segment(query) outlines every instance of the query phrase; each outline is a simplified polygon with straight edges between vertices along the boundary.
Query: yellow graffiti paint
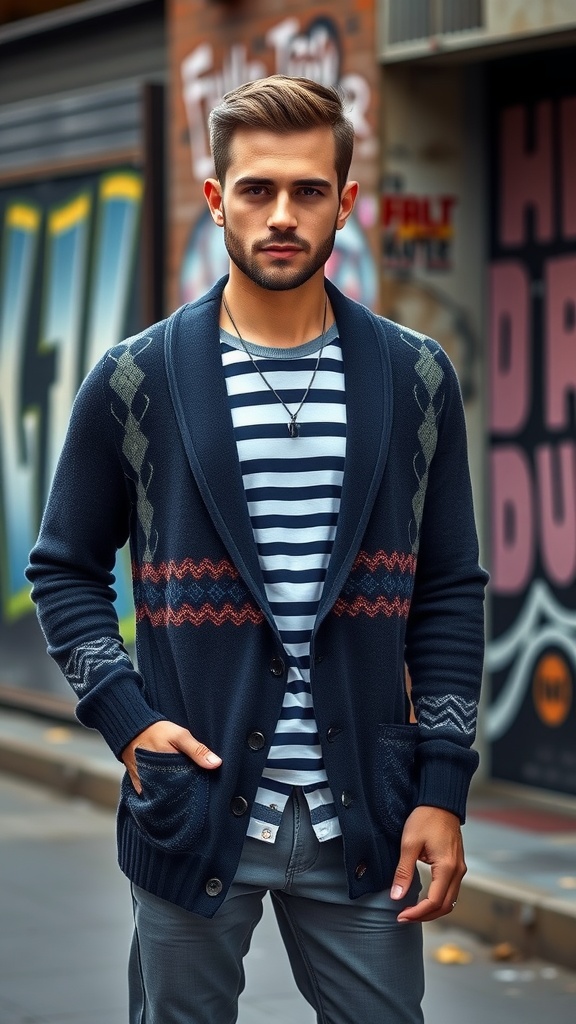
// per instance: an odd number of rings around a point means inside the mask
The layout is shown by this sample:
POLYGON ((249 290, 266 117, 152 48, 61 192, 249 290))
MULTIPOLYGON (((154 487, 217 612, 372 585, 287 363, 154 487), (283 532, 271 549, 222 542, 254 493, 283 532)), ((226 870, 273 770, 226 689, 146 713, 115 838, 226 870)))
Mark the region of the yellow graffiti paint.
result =
POLYGON ((136 201, 141 199, 143 192, 143 179, 138 175, 125 173, 111 175, 105 178, 102 182, 100 188, 100 195, 102 199, 126 199, 136 201))
POLYGON ((51 212, 49 216, 48 226, 50 234, 61 234, 69 230, 77 224, 86 220, 90 211, 90 197, 86 194, 75 197, 71 202, 60 208, 51 212))
POLYGON ((40 213, 36 208, 22 204, 14 204, 8 208, 6 216, 6 226, 9 228, 14 228, 32 232, 38 229, 40 221, 40 213))

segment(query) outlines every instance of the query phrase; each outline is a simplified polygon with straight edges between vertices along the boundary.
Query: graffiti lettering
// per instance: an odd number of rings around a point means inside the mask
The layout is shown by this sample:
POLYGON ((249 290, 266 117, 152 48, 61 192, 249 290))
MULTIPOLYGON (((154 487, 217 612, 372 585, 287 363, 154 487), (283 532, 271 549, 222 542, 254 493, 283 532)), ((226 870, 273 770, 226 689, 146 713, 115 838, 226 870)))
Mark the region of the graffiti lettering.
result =
MULTIPOLYGON (((532 325, 530 313, 530 286, 526 268, 514 261, 505 261, 491 267, 491 325, 492 353, 490 373, 491 389, 491 428, 496 433, 509 435, 519 433, 525 426, 533 405, 531 366, 532 345, 531 341, 532 325)), ((544 359, 543 402, 544 426, 550 431, 567 429, 570 424, 570 400, 576 393, 576 360, 573 355, 576 337, 576 257, 559 257, 547 260, 543 269, 547 299, 543 354, 544 359)))
MULTIPOLYGON (((46 209, 32 203, 9 200, 5 208, 3 235, 4 260, 0 273, 1 318, 0 323, 0 531, 1 594, 3 618, 10 621, 32 610, 23 573, 39 526, 39 517, 65 435, 72 403, 80 382, 106 348, 122 339, 134 286, 134 268, 143 182, 138 171, 109 172, 46 209), (41 305, 38 333, 34 345, 30 346, 30 333, 34 328, 31 312, 39 301, 41 305), (38 394, 37 404, 24 404, 23 394, 38 394), (36 375, 43 382, 44 394, 39 396, 36 375), (53 367, 50 379, 46 380, 46 362, 53 367), (44 248, 40 243, 44 231, 44 248)), ((119 615, 126 625, 132 620, 129 569, 120 559, 116 571, 119 615)))
POLYGON ((201 43, 182 63, 181 70, 184 102, 186 110, 191 150, 193 175, 199 180, 211 175, 213 170, 206 129, 208 114, 226 92, 248 81, 252 81, 274 73, 311 78, 325 85, 340 85, 348 99, 349 112, 363 155, 369 155, 375 141, 368 117, 371 94, 367 80, 358 74, 341 75, 342 51, 339 31, 336 23, 327 17, 317 17, 303 30, 297 18, 286 18, 271 28, 265 36, 265 41, 271 51, 268 61, 251 60, 246 44, 236 44, 231 47, 224 59, 221 70, 215 69, 213 47, 208 43, 201 43))
POLYGON ((490 459, 491 467, 492 545, 492 565, 491 584, 495 591, 501 593, 516 593, 524 590, 532 574, 534 558, 533 533, 533 502, 530 466, 526 454, 520 449, 512 446, 492 450, 490 459))
POLYGON ((300 31, 299 22, 295 19, 288 19, 271 30, 266 37, 269 44, 273 45, 275 52, 275 67, 276 73, 292 76, 306 77, 327 86, 335 85, 340 79, 341 57, 338 33, 334 23, 327 18, 317 18, 311 23, 306 31, 300 31))
POLYGON ((364 157, 374 156, 376 149, 376 140, 373 134, 368 118, 368 114, 371 98, 370 87, 366 79, 359 75, 351 73, 343 76, 339 83, 348 100, 348 114, 354 126, 357 143, 357 152, 364 157))
POLYGON ((551 147, 552 131, 550 102, 539 103, 534 116, 537 143, 529 152, 525 147, 526 127, 526 108, 522 106, 507 108, 502 115, 502 162, 503 178, 502 182, 501 235, 503 245, 520 245, 525 240, 525 210, 530 207, 535 219, 535 234, 539 242, 549 241, 552 236, 552 170, 551 147))
POLYGON ((209 44, 201 44, 182 63, 183 94, 186 107, 192 155, 192 166, 195 177, 200 181, 213 173, 213 164, 209 149, 206 127, 207 118, 210 111, 218 103, 225 92, 235 88, 245 82, 264 77, 266 73, 265 65, 258 61, 251 62, 248 58, 247 47, 241 43, 232 47, 220 73, 214 72, 209 74, 214 65, 213 47, 209 44))
POLYGON ((24 586, 23 572, 36 531, 36 487, 38 476, 38 413, 30 408, 22 417, 19 407, 19 397, 21 393, 23 365, 21 356, 24 345, 28 312, 30 305, 41 215, 39 210, 31 204, 15 203, 6 211, 4 226, 4 261, 0 289, 1 302, 0 338, 0 461, 2 476, 0 485, 4 500, 1 541, 3 550, 1 559, 3 603, 6 617, 15 618, 29 605, 28 588, 24 586))
POLYGON ((574 711, 572 693, 576 670, 576 261, 571 240, 576 236, 576 184, 571 167, 575 158, 576 98, 562 96, 565 80, 558 73, 558 57, 538 76, 536 97, 532 70, 523 71, 510 89, 501 77, 493 96, 492 123, 498 125, 490 174, 496 191, 490 203, 495 213, 490 229, 491 272, 489 357, 491 517, 491 631, 486 662, 491 675, 492 698, 485 720, 491 747, 491 769, 496 777, 576 793, 573 751, 574 711), (519 90, 535 99, 521 105, 515 101, 519 90))
POLYGON ((531 112, 523 105, 509 107, 502 112, 501 124, 502 168, 502 201, 500 207, 500 238, 503 246, 519 246, 528 241, 529 233, 540 244, 550 242, 555 234, 565 238, 576 238, 576 186, 573 170, 576 153, 576 97, 566 97, 559 102, 559 146, 555 148, 554 131, 554 104, 548 100, 540 102, 531 112), (527 146, 529 124, 532 128, 532 145, 527 146), (559 172, 556 176, 555 153, 559 154, 559 172), (555 225, 555 208, 559 206, 559 224, 555 225), (559 179, 562 186, 558 190, 554 183, 559 179))
POLYGON ((570 399, 576 400, 576 257, 559 257, 547 261, 545 268, 546 293, 548 298, 546 318, 545 407, 545 422, 549 431, 567 429, 570 423, 570 399))
POLYGON ((496 593, 505 594, 523 593, 532 577, 537 548, 548 578, 555 585, 566 587, 576 579, 576 443, 565 442, 558 445, 547 444, 539 446, 535 452, 534 467, 527 455, 519 446, 507 445, 493 449, 490 458, 491 465, 493 562, 491 584, 496 593))
POLYGON ((531 407, 531 346, 529 326, 529 281, 526 269, 521 264, 514 261, 506 261, 493 266, 490 271, 491 311, 490 335, 491 341, 490 378, 490 427, 495 434, 514 435, 522 430, 529 416, 531 407))
POLYGON ((420 260, 427 270, 451 269, 451 253, 454 234, 453 213, 457 200, 455 196, 427 196, 399 193, 387 193, 382 198, 382 219, 384 239, 383 243, 386 266, 398 269, 413 269, 420 260))
POLYGON ((88 235, 91 217, 91 196, 85 193, 76 196, 64 205, 48 212, 46 232, 46 260, 47 274, 44 319, 39 340, 39 353, 52 352, 56 354, 54 378, 49 388, 47 478, 52 478, 64 438, 69 414, 77 388, 80 371, 79 341, 83 308, 83 283, 85 279, 88 253, 88 235))
MULTIPOLYGON (((509 260, 492 267, 490 378, 491 384, 491 429, 501 437, 518 436, 527 426, 536 400, 543 413, 540 433, 570 430, 570 398, 576 396, 576 362, 574 358, 576 293, 576 260, 571 257, 557 257, 545 262, 545 274, 547 302, 542 354, 544 373, 539 377, 542 387, 542 396, 534 396, 531 344, 532 325, 528 274, 522 264, 509 260)), ((525 588, 533 571, 537 542, 535 523, 538 523, 540 554, 549 579, 558 586, 567 586, 576 579, 576 444, 550 441, 540 445, 529 456, 523 448, 508 444, 492 449, 493 588, 498 593, 517 594, 525 588)))

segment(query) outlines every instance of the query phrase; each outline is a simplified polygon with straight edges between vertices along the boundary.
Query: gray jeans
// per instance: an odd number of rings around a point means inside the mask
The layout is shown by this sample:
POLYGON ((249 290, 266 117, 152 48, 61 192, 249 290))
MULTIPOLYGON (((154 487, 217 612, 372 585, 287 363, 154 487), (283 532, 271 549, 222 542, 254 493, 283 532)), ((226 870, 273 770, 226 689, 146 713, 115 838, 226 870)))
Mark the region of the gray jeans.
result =
POLYGON ((421 1002, 424 988, 421 926, 395 921, 402 907, 416 902, 420 884, 417 878, 405 901, 391 901, 388 892, 367 895, 351 902, 348 896, 341 837, 319 843, 312 828, 303 792, 296 788, 286 807, 275 845, 247 838, 234 882, 223 905, 212 919, 202 918, 133 886, 135 928, 130 959, 130 1024, 233 1024, 237 1020, 238 998, 244 987, 243 958, 248 951, 253 931, 262 916, 264 894, 270 892, 279 927, 299 991, 316 1011, 318 1024, 422 1024, 421 1002))

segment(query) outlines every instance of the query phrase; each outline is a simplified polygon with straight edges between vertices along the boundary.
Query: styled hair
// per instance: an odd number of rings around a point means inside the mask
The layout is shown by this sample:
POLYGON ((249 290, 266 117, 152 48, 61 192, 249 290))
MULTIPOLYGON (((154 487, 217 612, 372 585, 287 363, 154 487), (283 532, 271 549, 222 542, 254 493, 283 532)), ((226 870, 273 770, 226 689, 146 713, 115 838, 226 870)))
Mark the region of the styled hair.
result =
POLYGON ((262 129, 281 134, 324 126, 332 129, 335 142, 335 166, 340 194, 346 182, 352 158, 354 138, 354 126, 344 111, 344 96, 336 87, 327 87, 305 78, 275 75, 247 83, 225 94, 221 102, 209 113, 208 124, 211 150, 218 180, 223 185, 231 160, 230 152, 234 134, 238 129, 247 128, 262 129))

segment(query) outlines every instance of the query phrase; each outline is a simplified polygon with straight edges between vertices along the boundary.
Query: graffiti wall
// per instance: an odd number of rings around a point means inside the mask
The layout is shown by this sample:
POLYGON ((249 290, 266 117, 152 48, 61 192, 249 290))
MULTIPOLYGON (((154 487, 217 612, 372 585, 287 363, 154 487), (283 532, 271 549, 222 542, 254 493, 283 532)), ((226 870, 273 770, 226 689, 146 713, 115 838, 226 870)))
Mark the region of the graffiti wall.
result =
POLYGON ((492 751, 492 772, 495 777, 572 794, 576 793, 576 502, 576 93, 572 74, 576 53, 573 49, 493 66, 490 91, 491 205, 493 211, 490 240, 490 379, 491 629, 488 660, 492 684, 492 700, 485 720, 492 751))
POLYGON ((202 193, 202 182, 213 173, 206 126, 208 114, 225 92, 245 82, 277 73, 308 77, 328 85, 339 85, 346 95, 356 137, 352 176, 360 182, 361 194, 354 215, 337 237, 335 249, 327 268, 328 276, 348 294, 375 308, 378 301, 378 277, 376 255, 378 223, 377 198, 377 86, 372 5, 342 0, 326 5, 286 2, 278 9, 262 0, 231 5, 198 0, 185 4, 172 3, 170 11, 171 56, 173 86, 172 175, 170 293, 173 307, 203 294, 229 267, 222 234, 209 217, 202 193))
MULTIPOLYGON (((132 168, 119 168, 105 172, 39 182, 0 190, 0 645, 0 685, 69 692, 65 682, 47 657, 24 575, 30 549, 35 541, 46 496, 65 434, 73 399, 84 376, 109 346, 140 328, 137 280, 138 243, 143 185, 141 174, 132 168)), ((117 565, 118 610, 128 643, 131 639, 132 613, 129 567, 122 556, 117 565)))
POLYGON ((447 352, 457 372, 465 404, 470 443, 469 450, 477 510, 482 508, 483 469, 481 455, 482 438, 480 390, 481 284, 481 246, 469 245, 474 228, 472 212, 477 206, 477 139, 468 131, 469 123, 465 115, 465 86, 462 69, 434 69, 399 65, 385 67, 382 88, 383 138, 379 206, 380 238, 381 312, 392 320, 436 339, 447 352))
POLYGON ((457 370, 472 427, 472 402, 479 394, 478 380, 481 294, 480 275, 481 245, 478 236, 471 238, 470 209, 478 195, 473 168, 474 137, 467 135, 466 88, 461 69, 432 69, 400 66, 386 68, 383 87, 384 139, 380 202, 380 251, 382 311, 396 321, 434 337, 446 349, 457 370))

